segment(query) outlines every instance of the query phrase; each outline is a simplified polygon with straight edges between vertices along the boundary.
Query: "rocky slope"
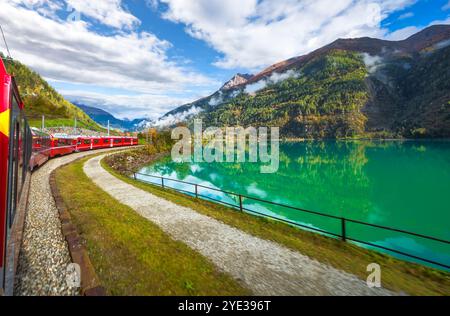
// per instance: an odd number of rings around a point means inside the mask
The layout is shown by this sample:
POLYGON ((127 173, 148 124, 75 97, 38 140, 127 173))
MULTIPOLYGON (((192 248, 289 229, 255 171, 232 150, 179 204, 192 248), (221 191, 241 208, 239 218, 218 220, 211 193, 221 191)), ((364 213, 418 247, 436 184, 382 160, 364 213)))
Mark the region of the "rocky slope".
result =
POLYGON ((220 90, 224 91, 229 90, 241 85, 245 85, 253 76, 254 75, 247 74, 243 74, 237 73, 233 78, 223 85, 223 86, 220 90))

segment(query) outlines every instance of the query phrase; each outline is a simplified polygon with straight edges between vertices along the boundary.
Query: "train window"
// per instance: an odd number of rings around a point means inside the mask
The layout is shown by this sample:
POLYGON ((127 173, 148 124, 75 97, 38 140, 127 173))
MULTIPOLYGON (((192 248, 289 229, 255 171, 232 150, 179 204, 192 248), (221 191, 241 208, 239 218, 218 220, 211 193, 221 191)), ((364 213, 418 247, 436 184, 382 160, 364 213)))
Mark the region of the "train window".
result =
POLYGON ((110 140, 109 139, 105 139, 102 141, 106 144, 110 143, 110 140))
MULTIPOLYGON (((16 95, 13 90, 11 94, 12 100, 12 108, 15 113, 14 132, 14 151, 13 156, 15 184, 15 189, 16 201, 15 206, 20 201, 20 197, 22 193, 22 190, 24 178, 23 165, 24 163, 25 135, 21 127, 24 125, 24 119, 20 116, 22 116, 20 110, 19 103, 16 95)), ((11 215, 14 217, 15 213, 15 207, 11 215)), ((11 217, 11 225, 13 219, 11 217)))
POLYGON ((114 143, 117 144, 121 142, 121 139, 114 139, 114 143))
POLYGON ((22 184, 24 183, 26 176, 27 169, 28 165, 27 157, 28 153, 28 144, 29 140, 28 135, 28 127, 25 119, 23 118, 21 124, 22 122, 22 158, 22 184))
POLYGON ((10 156, 12 163, 10 166, 9 175, 9 189, 11 192, 9 201, 8 216, 8 222, 10 229, 12 226, 14 217, 16 210, 17 204, 19 200, 19 172, 19 145, 20 129, 19 124, 15 118, 12 125, 13 130, 11 134, 13 138, 10 141, 12 146, 10 148, 10 156))
POLYGON ((88 145, 89 144, 92 142, 88 139, 86 139, 85 141, 84 139, 84 144, 88 145))
POLYGON ((22 177, 23 175, 21 171, 22 171, 23 157, 22 153, 23 149, 23 141, 24 141, 20 126, 19 120, 16 125, 16 134, 15 136, 17 139, 16 157, 17 161, 17 176, 18 194, 19 198, 21 194, 21 191, 22 177))
POLYGON ((99 144, 99 139, 95 139, 94 142, 94 144, 99 144))

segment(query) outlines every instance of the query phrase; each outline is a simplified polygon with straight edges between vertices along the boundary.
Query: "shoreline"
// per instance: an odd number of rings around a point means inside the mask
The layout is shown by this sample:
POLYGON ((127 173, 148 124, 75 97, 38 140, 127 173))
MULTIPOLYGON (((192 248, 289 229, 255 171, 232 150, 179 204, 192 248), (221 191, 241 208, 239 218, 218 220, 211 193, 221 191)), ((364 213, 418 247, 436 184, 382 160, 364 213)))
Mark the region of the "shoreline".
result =
MULTIPOLYGON (((273 239, 290 248, 297 249, 323 262, 332 263, 332 265, 348 272, 355 273, 359 264, 355 263, 360 261, 367 262, 382 261, 386 260, 396 262, 395 266, 390 264, 385 268, 395 270, 395 278, 388 281, 389 288, 400 290, 413 295, 423 292, 422 282, 427 284, 426 288, 440 291, 439 289, 448 272, 416 263, 401 260, 383 253, 347 244, 343 244, 339 241, 290 226, 280 222, 261 219, 253 215, 236 212, 220 205, 186 196, 181 193, 152 186, 154 185, 137 182, 127 175, 122 175, 118 177, 135 186, 173 202, 192 207, 197 211, 244 230, 256 236, 273 239), (435 278, 427 278, 422 281, 410 279, 410 273, 411 269, 428 276, 432 273, 437 273, 435 278), (326 250, 327 255, 322 257, 321 252, 316 251, 319 240, 332 248, 326 250), (301 241, 305 238, 311 238, 311 243, 297 244, 290 236, 297 235, 302 236, 301 241), (270 229, 270 234, 261 233, 260 226, 270 229), (336 260, 336 256, 340 258, 345 257, 344 261, 336 260), (365 259, 358 257, 363 254, 365 259), (255 225, 260 228, 254 229, 255 225), (406 278, 402 278, 404 273, 406 278)), ((109 166, 108 162, 104 161, 103 165, 112 172, 118 172, 109 166)), ((165 155, 158 155, 158 157, 153 156, 153 162, 165 155)))
POLYGON ((311 142, 330 141, 341 142, 362 141, 385 142, 383 141, 390 142, 402 142, 425 141, 438 141, 443 142, 450 141, 450 138, 352 138, 334 139, 330 138, 316 139, 293 138, 284 138, 277 141, 291 143, 311 142))
MULTIPOLYGON (((146 148, 141 148, 133 150, 126 153, 122 153, 114 154, 106 158, 113 169, 122 174, 128 174, 131 172, 137 172, 142 168, 158 161, 171 154, 169 151, 160 153, 150 154, 146 148), (117 161, 112 161, 116 157, 117 161), (124 164, 128 167, 123 168, 124 164)), ((394 138, 390 139, 279 139, 280 143, 290 144, 299 143, 335 142, 348 143, 353 142, 396 143, 421 142, 450 142, 450 138, 428 139, 397 139, 394 138)))

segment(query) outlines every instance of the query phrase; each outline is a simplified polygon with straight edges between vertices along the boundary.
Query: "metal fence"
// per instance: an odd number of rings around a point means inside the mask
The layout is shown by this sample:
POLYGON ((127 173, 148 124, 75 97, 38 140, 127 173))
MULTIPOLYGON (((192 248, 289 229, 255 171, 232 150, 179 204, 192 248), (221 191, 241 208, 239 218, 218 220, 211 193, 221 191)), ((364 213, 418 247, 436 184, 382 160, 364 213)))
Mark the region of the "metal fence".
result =
POLYGON ((348 224, 351 223, 374 228, 381 230, 394 232, 416 237, 435 242, 449 245, 450 241, 404 230, 390 227, 373 224, 351 219, 303 209, 258 198, 197 184, 184 181, 157 176, 133 172, 133 179, 146 183, 158 186, 163 188, 170 189, 192 196, 216 202, 229 207, 250 213, 269 218, 303 228, 338 238, 345 242, 350 241, 377 248, 424 262, 445 268, 450 270, 450 264, 439 262, 387 247, 351 237, 348 233, 348 224), (279 217, 273 216, 249 209, 244 206, 244 200, 250 200, 288 209, 293 210, 326 218, 331 219, 340 223, 340 233, 336 233, 313 227, 279 217), (234 204, 226 202, 203 195, 199 194, 199 189, 205 189, 226 194, 232 196, 236 197, 238 202, 234 204), (182 184, 192 186, 193 192, 168 186, 168 182, 173 182, 182 184), (138 175, 152 178, 160 180, 159 184, 138 179, 138 175))

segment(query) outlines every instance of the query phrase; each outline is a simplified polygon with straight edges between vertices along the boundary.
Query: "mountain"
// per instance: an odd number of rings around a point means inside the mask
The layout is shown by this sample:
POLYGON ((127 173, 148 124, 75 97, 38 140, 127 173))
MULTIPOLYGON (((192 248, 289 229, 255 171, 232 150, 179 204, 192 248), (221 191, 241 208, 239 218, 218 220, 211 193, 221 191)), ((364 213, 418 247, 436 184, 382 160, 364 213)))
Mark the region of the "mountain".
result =
POLYGON ((14 75, 22 98, 26 106, 26 114, 31 126, 41 127, 42 115, 45 115, 45 122, 47 127, 72 126, 76 117, 78 127, 84 128, 96 131, 100 131, 101 127, 97 124, 85 113, 79 108, 65 99, 58 93, 38 74, 23 64, 16 60, 9 60, 4 62, 8 72, 14 75))
POLYGON ((242 74, 238 73, 230 80, 226 83, 225 83, 221 89, 223 91, 229 90, 238 86, 246 84, 253 76, 254 75, 246 74, 242 74))
POLYGON ((450 137, 450 25, 437 25, 428 28, 402 41, 389 41, 370 38, 340 39, 309 54, 289 59, 276 64, 251 77, 237 75, 219 90, 210 96, 180 107, 168 113, 156 122, 156 126, 167 126, 182 121, 189 123, 196 117, 202 118, 207 126, 279 126, 283 137, 320 138, 386 137, 450 137))
POLYGON ((130 120, 126 119, 122 120, 115 117, 107 111, 94 107, 76 103, 75 104, 92 118, 96 122, 104 127, 108 127, 108 120, 111 128, 118 129, 124 131, 136 131, 143 122, 147 122, 146 118, 130 120))

